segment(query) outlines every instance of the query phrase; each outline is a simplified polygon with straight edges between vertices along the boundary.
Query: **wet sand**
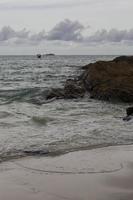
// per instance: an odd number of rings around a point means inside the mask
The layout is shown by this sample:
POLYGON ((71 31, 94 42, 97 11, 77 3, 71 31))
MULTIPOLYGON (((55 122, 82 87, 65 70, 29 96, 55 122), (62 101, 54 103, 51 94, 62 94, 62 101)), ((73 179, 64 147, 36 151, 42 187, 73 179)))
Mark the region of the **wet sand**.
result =
POLYGON ((0 164, 0 200, 68 200, 133 200, 133 145, 129 146, 125 146, 109 147, 98 149, 75 152, 56 157, 42 157, 38 158, 32 157, 14 160, 9 162, 5 162, 0 164))

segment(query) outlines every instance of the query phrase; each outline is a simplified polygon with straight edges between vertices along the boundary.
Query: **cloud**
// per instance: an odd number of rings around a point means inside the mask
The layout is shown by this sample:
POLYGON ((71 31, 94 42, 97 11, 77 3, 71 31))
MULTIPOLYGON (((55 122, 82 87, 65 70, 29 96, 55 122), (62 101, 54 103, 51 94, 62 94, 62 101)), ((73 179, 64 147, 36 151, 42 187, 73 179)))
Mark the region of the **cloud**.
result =
POLYGON ((46 32, 43 28, 43 30, 37 33, 33 33, 24 28, 25 29, 19 30, 17 31, 12 28, 8 26, 3 27, 0 31, 0 44, 3 45, 37 45, 46 41, 54 42, 58 41, 59 43, 64 42, 70 44, 68 43, 82 44, 87 46, 91 45, 110 44, 118 44, 133 45, 133 29, 127 30, 121 30, 115 29, 107 30, 105 29, 99 30, 91 34, 85 35, 84 36, 84 32, 87 30, 88 33, 88 27, 85 28, 80 22, 76 21, 72 21, 68 19, 65 19, 57 24, 48 32, 46 32))
POLYGON ((75 7, 84 6, 92 3, 95 0, 63 0, 65 1, 59 0, 49 1, 45 0, 45 3, 44 0, 35 0, 30 2, 22 0, 16 1, 16 0, 14 1, 9 1, 0 3, 0 10, 38 10, 51 9, 66 8, 75 7))
POLYGON ((7 26, 5 26, 5 28, 4 26, 0 32, 0 41, 5 41, 13 37, 15 37, 15 32, 11 27, 7 26))
POLYGON ((36 43, 43 41, 41 40, 45 40, 46 39, 46 35, 45 30, 42 30, 41 32, 31 35, 29 38, 30 41, 34 41, 35 43, 38 42, 36 43))
POLYGON ((86 42, 91 44, 92 43, 100 44, 101 43, 120 43, 126 41, 133 41, 133 29, 127 30, 122 30, 112 29, 108 31, 104 29, 103 30, 99 30, 97 31, 92 35, 88 37, 84 38, 84 42, 86 42))
POLYGON ((12 38, 16 38, 14 37, 21 38, 27 38, 29 34, 29 31, 26 31, 26 29, 23 29, 19 31, 16 31, 9 26, 5 26, 1 29, 0 34, 0 41, 6 41, 12 38))
POLYGON ((71 21, 67 19, 57 24, 48 34, 46 38, 48 40, 54 40, 71 41, 81 41, 83 38, 82 33, 81 35, 83 28, 84 30, 84 26, 77 21, 71 21))
MULTIPOLYGON (((27 10, 25 9, 32 10, 32 9, 35 10, 52 9, 63 8, 77 7, 82 6, 89 6, 93 5, 94 6, 101 5, 105 6, 108 5, 108 6, 112 5, 116 5, 116 4, 120 6, 121 7, 125 6, 125 0, 117 0, 117 3, 116 1, 104 0, 62 0, 50 0, 52 1, 46 0, 34 0, 30 1, 22 0, 2 0, 0 3, 0 9, 3 10, 27 10)), ((133 2, 130 0, 126 0, 126 2, 128 5, 133 2)))

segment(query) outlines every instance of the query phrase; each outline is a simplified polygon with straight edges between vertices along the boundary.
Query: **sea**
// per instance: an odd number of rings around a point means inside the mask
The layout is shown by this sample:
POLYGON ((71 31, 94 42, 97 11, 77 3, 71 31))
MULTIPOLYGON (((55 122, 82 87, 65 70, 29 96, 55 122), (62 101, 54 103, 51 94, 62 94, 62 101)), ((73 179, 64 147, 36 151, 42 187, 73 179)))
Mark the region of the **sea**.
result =
POLYGON ((74 99, 58 99, 46 100, 46 96, 51 89, 63 87, 65 82, 69 78, 74 78, 78 76, 83 72, 82 67, 87 64, 95 62, 99 60, 110 60, 117 56, 84 55, 64 56, 54 55, 56 56, 44 56, 40 59, 37 59, 35 55, 30 56, 0 56, 0 162, 27 156, 58 156, 70 152, 85 150, 89 150, 106 146, 127 145, 133 144, 133 121, 126 122, 122 120, 126 114, 125 109, 131 104, 119 103, 113 103, 91 99, 90 99, 88 93, 84 98, 74 99))

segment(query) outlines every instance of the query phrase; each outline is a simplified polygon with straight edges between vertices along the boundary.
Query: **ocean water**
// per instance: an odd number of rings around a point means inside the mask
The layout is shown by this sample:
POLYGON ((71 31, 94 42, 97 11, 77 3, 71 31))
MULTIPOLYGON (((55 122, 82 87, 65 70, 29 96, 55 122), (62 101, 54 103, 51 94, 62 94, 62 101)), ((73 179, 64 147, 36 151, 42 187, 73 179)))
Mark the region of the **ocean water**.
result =
POLYGON ((64 85, 66 79, 75 77, 81 74, 82 72, 81 66, 99 60, 111 60, 114 56, 45 56, 41 59, 38 59, 34 56, 0 56, 0 161, 8 160, 14 158, 18 158, 22 156, 34 155, 51 156, 63 154, 68 152, 101 147, 111 145, 116 145, 133 144, 133 121, 125 122, 122 119, 125 114, 125 110, 128 104, 120 103, 114 104, 91 99, 87 96, 81 99, 64 100, 64 99, 50 101, 46 101, 45 98, 47 93, 51 88, 60 87, 64 85), (42 106, 38 104, 38 101, 43 102, 42 106))

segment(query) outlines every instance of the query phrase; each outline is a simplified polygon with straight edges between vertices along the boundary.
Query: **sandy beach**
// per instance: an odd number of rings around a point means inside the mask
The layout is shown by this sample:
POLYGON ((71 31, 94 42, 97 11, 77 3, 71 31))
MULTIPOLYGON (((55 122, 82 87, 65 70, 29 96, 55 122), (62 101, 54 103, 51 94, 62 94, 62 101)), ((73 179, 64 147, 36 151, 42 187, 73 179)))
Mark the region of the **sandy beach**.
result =
POLYGON ((117 146, 115 147, 107 147, 98 149, 74 152, 66 154, 61 156, 55 157, 41 157, 37 158, 33 157, 29 157, 21 159, 13 160, 9 162, 5 162, 0 164, 0 200, 24 200, 70 200, 129 200, 133 199, 133 155, 132 157, 133 150, 133 146, 117 146))

